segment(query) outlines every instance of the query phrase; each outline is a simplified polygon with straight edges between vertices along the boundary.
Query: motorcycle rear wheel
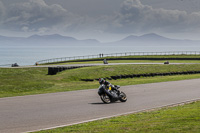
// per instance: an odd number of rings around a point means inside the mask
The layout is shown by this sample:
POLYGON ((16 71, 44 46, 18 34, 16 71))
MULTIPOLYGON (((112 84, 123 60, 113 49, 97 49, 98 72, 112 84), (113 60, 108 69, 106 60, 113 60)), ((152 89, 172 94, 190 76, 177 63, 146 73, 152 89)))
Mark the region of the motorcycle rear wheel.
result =
POLYGON ((120 95, 120 99, 118 99, 122 102, 126 102, 127 101, 127 97, 125 93, 123 92, 121 92, 120 95))
POLYGON ((107 104, 111 103, 111 101, 110 97, 105 94, 102 94, 100 97, 103 102, 107 104))

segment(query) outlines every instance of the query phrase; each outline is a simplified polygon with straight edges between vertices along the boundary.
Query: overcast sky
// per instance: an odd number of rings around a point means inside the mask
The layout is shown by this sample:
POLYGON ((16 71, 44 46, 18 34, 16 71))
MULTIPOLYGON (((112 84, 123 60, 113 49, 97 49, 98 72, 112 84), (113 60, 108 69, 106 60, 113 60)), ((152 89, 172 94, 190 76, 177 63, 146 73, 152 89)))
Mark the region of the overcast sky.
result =
POLYGON ((103 42, 110 41, 119 40, 129 35, 140 35, 148 33, 156 33, 170 38, 193 39, 199 39, 200 29, 200 0, 0 0, 0 35, 9 36, 29 36, 35 34, 43 35, 50 34, 59 34, 74 37, 78 39, 96 39, 103 42))

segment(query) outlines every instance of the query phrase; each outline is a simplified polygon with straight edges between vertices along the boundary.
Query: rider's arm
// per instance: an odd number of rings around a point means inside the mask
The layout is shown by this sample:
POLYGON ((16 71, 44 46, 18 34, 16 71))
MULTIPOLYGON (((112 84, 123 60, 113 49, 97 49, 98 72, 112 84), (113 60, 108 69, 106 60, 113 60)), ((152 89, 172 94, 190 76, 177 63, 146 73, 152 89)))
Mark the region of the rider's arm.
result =
POLYGON ((110 82, 106 81, 105 80, 105 84, 108 86, 112 85, 110 82))

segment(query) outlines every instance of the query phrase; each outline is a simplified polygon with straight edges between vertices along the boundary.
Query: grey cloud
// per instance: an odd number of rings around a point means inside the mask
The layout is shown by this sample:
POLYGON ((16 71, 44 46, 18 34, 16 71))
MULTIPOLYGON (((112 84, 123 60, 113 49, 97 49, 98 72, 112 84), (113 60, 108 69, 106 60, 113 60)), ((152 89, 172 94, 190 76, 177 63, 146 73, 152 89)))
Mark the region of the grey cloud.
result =
POLYGON ((28 0, 27 2, 19 3, 12 4, 6 11, 6 17, 4 20, 3 27, 9 29, 14 30, 33 31, 38 31, 43 30, 54 27, 57 25, 65 23, 65 25, 72 23, 71 21, 73 20, 73 14, 69 12, 61 6, 57 4, 49 5, 48 5, 43 1, 45 0, 28 0))
MULTIPOLYGON (((6 14, 2 24, 0 26, 5 29, 7 30, 14 31, 29 32, 40 33, 48 33, 50 32, 63 33, 88 32, 95 30, 104 30, 104 28, 107 24, 108 20, 106 19, 110 19, 107 15, 96 17, 94 18, 86 14, 81 16, 68 11, 68 10, 64 8, 60 5, 58 4, 48 3, 48 4, 43 0, 27 0, 29 1, 17 2, 13 3, 10 7, 6 7, 6 11, 5 9, 6 14)), ((67 4, 66 1, 65 4, 67 4)))
POLYGON ((2 22, 4 18, 5 12, 4 4, 0 1, 0 24, 2 22))
POLYGON ((122 33, 120 32, 127 33, 148 32, 157 32, 155 31, 162 32, 181 32, 191 30, 199 30, 200 22, 200 12, 192 13, 188 13, 184 11, 174 10, 168 10, 160 8, 159 9, 153 8, 152 7, 147 5, 143 5, 140 1, 141 0, 127 0, 122 4, 120 12, 114 20, 112 24, 112 29, 108 29, 113 32, 117 32, 122 33))
MULTIPOLYGON (((172 33, 170 32, 178 33, 200 31, 200 12, 189 12, 178 10, 170 10, 168 7, 167 9, 163 6, 153 6, 143 4, 144 1, 146 1, 146 4, 150 3, 153 5, 158 0, 152 0, 147 2, 146 0, 118 0, 117 4, 115 3, 114 5, 118 5, 117 8, 110 9, 112 4, 109 3, 115 2, 115 0, 110 0, 109 2, 103 1, 98 0, 98 2, 93 1, 93 4, 88 5, 87 3, 93 0, 87 0, 87 2, 80 0, 75 1, 73 0, 66 1, 62 0, 57 1, 51 0, 17 0, 11 2, 7 0, 0 0, 0 28, 4 30, 19 32, 40 33, 49 33, 78 34, 76 33, 83 34, 94 35, 94 33, 105 34, 103 33, 114 34, 118 33, 127 34, 140 34, 148 32, 163 33, 172 33), (108 8, 103 7, 104 4, 110 5, 106 7, 108 8), (120 8, 119 1, 122 1, 120 8), (106 10, 104 11, 98 11, 99 9, 106 10), (114 13, 106 13, 108 12, 116 12, 114 13), (87 10, 84 8, 88 8, 87 10)), ((171 5, 172 0, 166 4, 171 5)))

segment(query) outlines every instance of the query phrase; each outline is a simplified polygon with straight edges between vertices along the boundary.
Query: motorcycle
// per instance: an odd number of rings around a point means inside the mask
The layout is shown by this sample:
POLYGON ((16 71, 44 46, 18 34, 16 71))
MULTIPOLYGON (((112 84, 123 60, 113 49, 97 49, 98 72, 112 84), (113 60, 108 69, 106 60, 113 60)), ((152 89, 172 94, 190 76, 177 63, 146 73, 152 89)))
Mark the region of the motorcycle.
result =
POLYGON ((110 86, 109 89, 106 89, 106 86, 103 84, 99 86, 98 93, 101 99, 104 103, 108 104, 112 102, 115 102, 119 100, 122 102, 126 102, 127 101, 127 97, 125 93, 121 91, 119 91, 120 86, 119 85, 115 85, 114 88, 116 89, 112 89, 110 86))

